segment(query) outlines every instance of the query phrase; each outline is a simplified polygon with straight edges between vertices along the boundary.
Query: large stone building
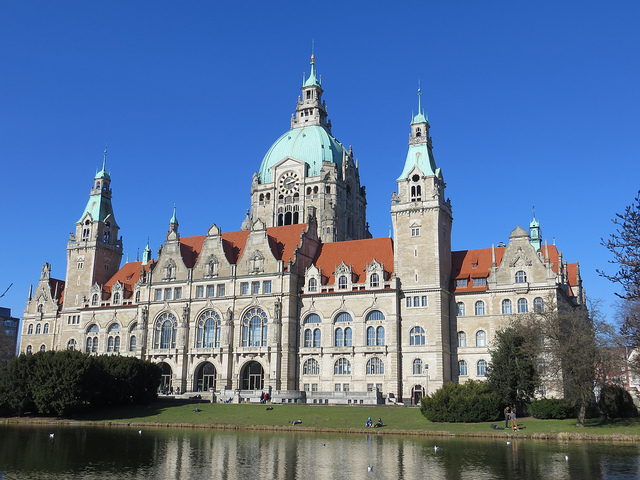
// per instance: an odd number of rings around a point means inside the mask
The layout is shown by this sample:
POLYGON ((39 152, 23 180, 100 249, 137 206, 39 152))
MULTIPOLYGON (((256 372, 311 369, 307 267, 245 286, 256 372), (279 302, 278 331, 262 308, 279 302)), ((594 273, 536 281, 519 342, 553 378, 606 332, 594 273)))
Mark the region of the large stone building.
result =
POLYGON ((518 226, 511 232, 508 245, 451 252, 452 206, 446 197, 443 175, 434 160, 428 121, 420 106, 411 123, 408 150, 404 164, 398 162, 397 192, 392 193, 393 238, 371 238, 366 220, 366 195, 352 151, 333 138, 312 56, 310 76, 303 83, 289 131, 276 140, 263 159, 251 185, 251 209, 238 232, 223 232, 214 223, 203 236, 181 237, 175 211, 158 258, 153 259, 148 244, 141 260, 121 265, 123 246, 111 201, 111 179, 104 166, 94 178, 88 202, 68 241, 66 280, 52 280, 50 265, 44 264, 38 286, 28 300, 24 315, 21 352, 71 348, 99 354, 135 355, 162 364, 164 385, 183 391, 215 390, 221 398, 253 398, 265 389, 278 401, 317 403, 358 403, 411 401, 447 382, 484 377, 489 359, 488 344, 512 314, 565 305, 574 307, 585 303, 577 264, 568 264, 555 246, 544 243, 535 217, 528 232, 518 226))

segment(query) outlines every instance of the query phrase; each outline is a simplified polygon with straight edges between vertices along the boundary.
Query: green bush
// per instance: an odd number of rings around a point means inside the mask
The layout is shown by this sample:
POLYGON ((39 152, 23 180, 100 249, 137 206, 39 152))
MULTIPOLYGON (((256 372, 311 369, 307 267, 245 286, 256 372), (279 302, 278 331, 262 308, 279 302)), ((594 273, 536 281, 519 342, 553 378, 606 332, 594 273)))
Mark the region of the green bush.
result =
POLYGON ((50 415, 66 416, 83 408, 96 408, 126 404, 148 403, 156 398, 161 376, 161 368, 156 364, 133 357, 113 356, 93 356, 76 351, 41 351, 32 355, 23 354, 11 361, 0 373, 0 411, 4 408, 19 415, 27 411, 50 415))
POLYGON ((576 415, 575 407, 571 401, 564 399, 558 399, 546 398, 531 402, 528 406, 528 411, 531 416, 538 419, 563 419, 575 417, 576 415))
POLYGON ((638 416, 638 411, 630 394, 622 387, 615 385, 605 385, 600 392, 600 398, 598 402, 598 406, 600 411, 605 418, 626 418, 638 416))
POLYGON ((501 418, 502 410, 499 395, 491 391, 485 382, 469 381, 463 384, 448 383, 432 394, 421 399, 421 413, 429 420, 433 422, 474 422, 493 421, 501 418))

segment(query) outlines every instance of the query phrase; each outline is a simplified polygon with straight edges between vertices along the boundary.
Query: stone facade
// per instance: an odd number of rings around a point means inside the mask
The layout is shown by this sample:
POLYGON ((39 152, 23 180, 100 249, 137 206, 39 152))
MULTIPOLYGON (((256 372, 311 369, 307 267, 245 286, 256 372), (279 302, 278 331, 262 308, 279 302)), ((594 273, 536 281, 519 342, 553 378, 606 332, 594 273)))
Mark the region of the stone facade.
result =
POLYGON ((252 180, 250 209, 240 231, 223 233, 215 224, 202 236, 181 237, 175 210, 156 260, 147 245, 142 260, 121 265, 122 244, 111 203, 111 179, 104 166, 94 179, 88 203, 67 246, 68 259, 65 281, 50 279, 51 266, 45 264, 36 291, 29 296, 23 319, 21 352, 72 348, 96 354, 133 355, 163 364, 163 385, 182 391, 214 391, 219 400, 256 399, 263 390, 280 402, 341 403, 411 402, 448 382, 484 378, 492 339, 514 314, 563 304, 573 308, 585 303, 577 264, 568 264, 555 246, 543 243, 539 224, 533 219, 530 234, 518 226, 511 234, 508 245, 451 252, 452 205, 446 197, 443 174, 433 158, 429 124, 420 106, 411 124, 408 153, 390 205, 394 237, 370 238, 366 222, 366 198, 351 147, 347 150, 333 137, 313 59, 311 76, 304 82, 289 131, 275 142, 252 180))

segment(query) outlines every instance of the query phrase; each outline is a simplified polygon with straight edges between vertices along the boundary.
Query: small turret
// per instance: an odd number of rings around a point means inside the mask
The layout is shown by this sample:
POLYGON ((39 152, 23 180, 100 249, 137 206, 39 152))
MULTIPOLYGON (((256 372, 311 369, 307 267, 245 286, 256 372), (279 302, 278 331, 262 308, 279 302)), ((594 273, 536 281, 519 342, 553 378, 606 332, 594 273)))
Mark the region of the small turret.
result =
POLYGON ((539 223, 536 219, 535 214, 535 207, 533 213, 533 219, 530 224, 530 231, 529 229, 530 237, 530 241, 531 245, 535 248, 536 252, 540 251, 542 243, 542 238, 541 231, 539 223))

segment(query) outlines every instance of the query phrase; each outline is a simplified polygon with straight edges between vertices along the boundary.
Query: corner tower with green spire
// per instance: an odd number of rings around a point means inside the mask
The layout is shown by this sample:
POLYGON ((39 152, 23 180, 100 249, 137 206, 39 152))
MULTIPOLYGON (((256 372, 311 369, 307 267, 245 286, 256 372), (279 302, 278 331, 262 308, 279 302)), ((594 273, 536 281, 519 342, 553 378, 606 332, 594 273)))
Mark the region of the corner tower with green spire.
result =
POLYGON ((301 91, 291 118, 291 128, 274 142, 263 159, 259 171, 254 175, 251 192, 250 221, 254 222, 260 219, 268 227, 306 223, 310 212, 315 212, 318 223, 318 233, 323 242, 328 242, 367 238, 369 234, 366 225, 366 197, 364 188, 360 184, 358 165, 351 148, 347 149, 333 136, 331 122, 328 118, 326 104, 322 98, 323 92, 321 78, 316 71, 315 56, 311 55, 310 76, 303 76, 301 91))
POLYGON ((95 285, 102 286, 119 270, 123 252, 122 239, 118 237, 119 227, 115 219, 111 201, 112 191, 110 186, 111 178, 106 169, 106 160, 107 152, 105 147, 102 169, 95 174, 88 201, 83 212, 75 226, 75 234, 71 232, 67 247, 67 266, 64 302, 65 308, 82 308, 91 297, 91 288, 95 285))
MULTIPOLYGON (((438 380, 430 383, 429 390, 433 391, 451 379, 449 316, 452 299, 450 292, 452 211, 450 202, 445 196, 445 185, 441 170, 436 167, 432 152, 432 142, 429 133, 430 126, 421 104, 421 89, 418 93, 418 114, 412 115, 408 151, 401 174, 397 179, 398 190, 392 195, 391 212, 394 235, 394 272, 399 282, 403 297, 400 307, 402 324, 424 330, 426 344, 420 345, 404 341, 402 347, 404 362, 401 369, 408 376, 412 372, 412 359, 420 357, 427 360, 429 377, 438 380)), ((407 376, 403 381, 409 384, 414 380, 407 376)), ((402 338, 411 339, 408 330, 402 338)))

